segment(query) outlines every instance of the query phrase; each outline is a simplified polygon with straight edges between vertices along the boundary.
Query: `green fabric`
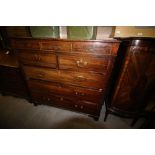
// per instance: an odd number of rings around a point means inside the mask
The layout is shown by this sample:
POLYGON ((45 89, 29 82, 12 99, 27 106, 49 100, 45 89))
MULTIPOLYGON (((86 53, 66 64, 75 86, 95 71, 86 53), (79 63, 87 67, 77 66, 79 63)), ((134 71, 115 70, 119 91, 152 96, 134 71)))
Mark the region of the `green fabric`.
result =
POLYGON ((68 39, 95 39, 96 35, 96 30, 95 32, 96 28, 92 26, 69 26, 68 28, 67 26, 68 39))
POLYGON ((30 29, 32 37, 36 38, 40 37, 51 38, 59 38, 59 27, 57 26, 31 26, 30 29))

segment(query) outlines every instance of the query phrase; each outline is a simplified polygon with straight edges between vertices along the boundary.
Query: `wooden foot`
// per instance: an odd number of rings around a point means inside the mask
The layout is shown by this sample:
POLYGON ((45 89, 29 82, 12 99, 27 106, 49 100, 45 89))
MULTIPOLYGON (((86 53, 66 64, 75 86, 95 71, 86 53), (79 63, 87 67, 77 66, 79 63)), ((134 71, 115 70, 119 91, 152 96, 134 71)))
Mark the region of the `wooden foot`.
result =
POLYGON ((105 112, 104 123, 106 121, 109 113, 108 111, 105 112))
POLYGON ((133 127, 136 123, 138 120, 138 118, 134 118, 131 124, 131 127, 133 127))
POLYGON ((94 120, 97 121, 99 120, 99 117, 93 117, 94 120))

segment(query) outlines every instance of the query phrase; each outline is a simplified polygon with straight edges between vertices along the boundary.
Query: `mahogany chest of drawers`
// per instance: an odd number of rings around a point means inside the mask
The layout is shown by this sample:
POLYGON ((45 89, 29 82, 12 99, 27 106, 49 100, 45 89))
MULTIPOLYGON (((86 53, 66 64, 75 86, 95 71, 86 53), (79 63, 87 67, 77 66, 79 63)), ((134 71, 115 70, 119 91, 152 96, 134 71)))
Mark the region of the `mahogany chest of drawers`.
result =
POLYGON ((32 100, 35 104, 46 104, 88 114, 94 118, 98 118, 100 113, 101 107, 103 103, 106 92, 108 86, 109 80, 119 45, 119 41, 113 39, 109 40, 95 41, 84 41, 62 40, 44 39, 22 38, 11 38, 11 45, 20 63, 20 65, 25 75, 27 83, 30 93, 32 100))

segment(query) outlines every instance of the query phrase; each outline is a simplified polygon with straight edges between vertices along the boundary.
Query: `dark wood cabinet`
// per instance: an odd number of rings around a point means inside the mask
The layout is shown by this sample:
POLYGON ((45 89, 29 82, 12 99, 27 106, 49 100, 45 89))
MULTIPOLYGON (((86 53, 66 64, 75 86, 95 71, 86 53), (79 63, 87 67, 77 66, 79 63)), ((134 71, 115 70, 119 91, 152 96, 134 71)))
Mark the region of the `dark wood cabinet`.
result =
POLYGON ((36 104, 47 104, 53 106, 60 107, 88 114, 98 119, 100 112, 102 106, 109 82, 109 78, 112 70, 117 53, 120 42, 114 39, 99 41, 90 41, 92 40, 84 41, 78 41, 55 39, 44 39, 22 38, 11 38, 11 47, 13 48, 16 55, 17 56, 25 76, 32 100, 36 104))
POLYGON ((106 105, 107 109, 105 119, 109 113, 112 113, 128 117, 136 117, 143 109, 146 105, 149 97, 153 91, 152 91, 155 87, 155 39, 147 38, 125 38, 127 39, 122 39, 122 42, 120 46, 119 51, 118 57, 116 62, 113 76, 117 79, 114 83, 113 81, 114 87, 114 89, 111 89, 109 93, 108 99, 106 101, 106 105))
POLYGON ((15 56, 12 52, 13 51, 5 50, 1 50, 0 53, 0 92, 5 95, 11 95, 24 98, 28 98, 28 96, 26 88, 26 82, 25 84, 24 79, 20 69, 19 66, 18 62, 15 56))

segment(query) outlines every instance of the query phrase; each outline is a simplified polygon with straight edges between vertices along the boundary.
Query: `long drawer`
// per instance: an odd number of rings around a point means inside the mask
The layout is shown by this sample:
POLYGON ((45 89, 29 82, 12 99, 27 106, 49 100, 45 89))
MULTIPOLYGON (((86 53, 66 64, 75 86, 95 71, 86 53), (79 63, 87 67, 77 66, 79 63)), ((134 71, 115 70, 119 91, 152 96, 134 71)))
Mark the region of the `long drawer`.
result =
POLYGON ((77 53, 75 54, 60 54, 58 58, 59 58, 59 68, 62 69, 79 70, 93 71, 95 72, 106 73, 107 69, 108 71, 109 63, 111 63, 111 57, 109 56, 108 55, 103 58, 99 56, 92 55, 92 54, 77 53))
POLYGON ((101 104, 102 100, 102 98, 104 93, 103 89, 102 91, 98 91, 89 89, 81 88, 83 87, 78 87, 67 85, 62 84, 58 83, 54 83, 42 81, 36 80, 28 80, 28 83, 30 90, 40 91, 52 94, 66 96, 64 97, 75 99, 89 101, 93 102, 97 104, 101 104))
POLYGON ((57 69, 40 68, 36 67, 24 66, 24 70, 26 75, 28 79, 30 78, 34 79, 38 79, 48 81, 54 81, 56 82, 67 83, 84 87, 92 88, 97 89, 102 89, 105 85, 107 81, 104 75, 99 74, 95 73, 79 72, 71 71, 55 70, 57 69))
POLYGON ((43 66, 47 67, 56 68, 57 64, 56 55, 51 53, 42 53, 38 52, 34 51, 36 52, 30 51, 32 52, 26 51, 17 51, 16 54, 17 52, 17 56, 18 56, 20 61, 24 64, 35 65, 39 66, 43 66))
POLYGON ((81 101, 69 99, 61 96, 58 96, 41 92, 32 91, 31 93, 34 101, 35 102, 42 104, 45 104, 57 106, 73 110, 85 113, 92 115, 99 115, 100 107, 100 106, 95 104, 91 102, 81 101))

